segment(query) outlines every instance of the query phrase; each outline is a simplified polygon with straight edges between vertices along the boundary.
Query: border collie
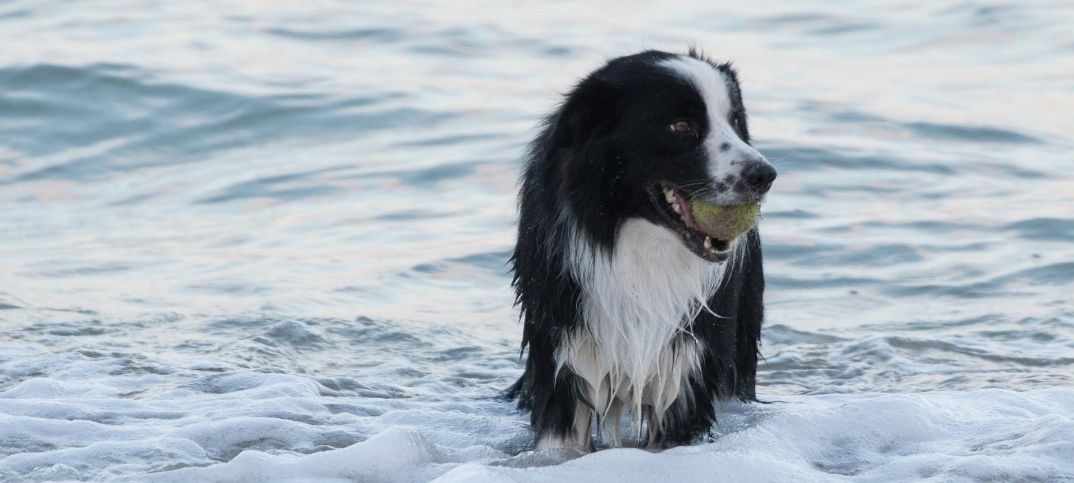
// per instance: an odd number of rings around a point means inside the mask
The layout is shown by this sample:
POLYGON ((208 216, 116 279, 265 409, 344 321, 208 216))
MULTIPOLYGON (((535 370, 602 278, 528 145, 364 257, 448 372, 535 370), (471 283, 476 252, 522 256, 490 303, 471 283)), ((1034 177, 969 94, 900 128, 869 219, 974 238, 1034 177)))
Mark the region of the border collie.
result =
POLYGON ((614 59, 579 82, 547 120, 531 146, 522 181, 518 238, 512 258, 513 282, 524 325, 522 347, 529 350, 523 376, 505 393, 531 414, 537 449, 558 448, 593 451, 592 422, 605 445, 622 446, 621 418, 629 413, 637 432, 628 443, 657 448, 689 443, 706 434, 715 422, 715 400, 727 398, 754 401, 759 337, 762 323, 764 282, 760 239, 756 227, 733 240, 716 240, 701 230, 689 214, 692 199, 720 205, 759 203, 777 175, 775 169, 751 144, 736 73, 728 63, 715 63, 693 49, 686 55, 649 51, 614 59))

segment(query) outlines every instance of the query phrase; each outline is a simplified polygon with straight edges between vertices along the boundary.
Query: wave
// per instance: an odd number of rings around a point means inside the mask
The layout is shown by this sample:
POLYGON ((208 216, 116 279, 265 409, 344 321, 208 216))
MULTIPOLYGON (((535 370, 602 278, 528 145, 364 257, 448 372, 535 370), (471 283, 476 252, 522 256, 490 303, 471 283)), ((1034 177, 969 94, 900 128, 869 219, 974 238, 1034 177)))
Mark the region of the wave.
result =
POLYGON ((742 481, 898 481, 923 479, 1016 480, 1054 481, 1074 477, 1074 443, 1067 437, 1074 428, 1074 389, 1044 389, 1025 392, 982 390, 962 393, 866 394, 787 398, 765 406, 734 406, 722 415, 720 427, 710 443, 653 453, 636 449, 611 449, 575 458, 575 454, 550 451, 510 456, 463 435, 445 447, 423 430, 397 426, 349 447, 302 456, 276 455, 262 451, 247 451, 227 463, 147 475, 150 482, 291 479, 382 481, 567 481, 584 474, 589 481, 742 481))

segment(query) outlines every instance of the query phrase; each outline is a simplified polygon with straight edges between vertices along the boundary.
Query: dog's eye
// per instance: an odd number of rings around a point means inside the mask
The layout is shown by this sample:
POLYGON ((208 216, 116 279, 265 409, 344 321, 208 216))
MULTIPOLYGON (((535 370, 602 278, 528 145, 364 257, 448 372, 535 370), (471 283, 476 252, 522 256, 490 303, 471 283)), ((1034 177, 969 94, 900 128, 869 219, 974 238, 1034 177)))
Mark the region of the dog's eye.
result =
POLYGON ((741 133, 742 131, 742 124, 741 117, 737 116, 731 118, 731 125, 735 131, 741 133))
POLYGON ((684 120, 680 120, 673 123, 668 128, 673 132, 680 135, 691 135, 696 136, 697 134, 696 128, 688 121, 684 120))

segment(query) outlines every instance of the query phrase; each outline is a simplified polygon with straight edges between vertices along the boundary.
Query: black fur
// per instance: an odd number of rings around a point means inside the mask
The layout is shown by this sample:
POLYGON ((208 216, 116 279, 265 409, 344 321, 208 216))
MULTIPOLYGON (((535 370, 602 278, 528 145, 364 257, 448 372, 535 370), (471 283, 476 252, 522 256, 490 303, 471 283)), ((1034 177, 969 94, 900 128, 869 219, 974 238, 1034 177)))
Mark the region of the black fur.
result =
MULTIPOLYGON (((624 221, 635 216, 658 223, 662 221, 650 197, 653 182, 667 180, 686 186, 702 180, 714 185, 721 180, 710 180, 696 140, 668 136, 666 117, 684 115, 704 122, 704 105, 694 88, 654 64, 674 54, 649 51, 613 60, 581 81, 558 109, 546 119, 542 131, 532 143, 521 186, 518 241, 512 258, 513 282, 524 325, 522 347, 528 351, 524 374, 505 394, 518 400, 519 407, 531 412, 531 422, 538 438, 546 434, 565 435, 572 431, 576 404, 587 404, 580 380, 565 366, 555 378, 554 352, 573 330, 586 324, 579 307, 582 290, 568 269, 565 251, 569 242, 562 217, 582 228, 589 242, 606 254, 614 251, 617 232, 624 221)), ((759 338, 763 317, 764 280, 760 237, 755 229, 746 235, 746 257, 730 271, 708 304, 718 313, 732 318, 717 318, 704 310, 691 324, 692 333, 705 342, 700 374, 685 391, 691 392, 693 404, 674 405, 657 440, 661 445, 686 444, 707 433, 716 421, 715 402, 719 397, 754 401, 759 338)), ((749 142, 746 118, 734 72, 728 64, 711 64, 732 79, 733 125, 740 139, 749 142)), ((706 60, 693 51, 691 57, 706 60)))

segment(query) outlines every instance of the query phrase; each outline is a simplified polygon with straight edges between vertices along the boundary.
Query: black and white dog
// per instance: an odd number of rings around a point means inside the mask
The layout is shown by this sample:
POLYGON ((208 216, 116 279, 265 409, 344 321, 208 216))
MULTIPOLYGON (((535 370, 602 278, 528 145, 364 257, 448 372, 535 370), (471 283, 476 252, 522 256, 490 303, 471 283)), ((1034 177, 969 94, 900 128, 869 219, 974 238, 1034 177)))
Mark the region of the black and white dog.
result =
POLYGON ((775 170, 751 144, 735 70, 728 64, 718 64, 693 51, 685 55, 649 51, 614 59, 582 80, 549 118, 531 148, 521 187, 519 234, 512 260, 517 301, 524 321, 523 347, 530 349, 523 376, 506 392, 530 412, 538 449, 563 447, 591 451, 591 421, 596 421, 606 444, 621 447, 620 420, 629 411, 637 428, 638 444, 661 447, 690 442, 707 433, 715 421, 715 400, 722 398, 755 399, 755 377, 763 308, 764 284, 760 238, 755 228, 733 240, 715 240, 702 232, 689 214, 693 198, 724 205, 760 202, 777 175, 775 170))

